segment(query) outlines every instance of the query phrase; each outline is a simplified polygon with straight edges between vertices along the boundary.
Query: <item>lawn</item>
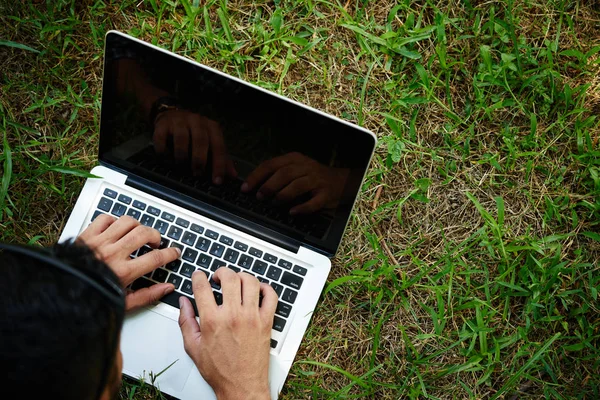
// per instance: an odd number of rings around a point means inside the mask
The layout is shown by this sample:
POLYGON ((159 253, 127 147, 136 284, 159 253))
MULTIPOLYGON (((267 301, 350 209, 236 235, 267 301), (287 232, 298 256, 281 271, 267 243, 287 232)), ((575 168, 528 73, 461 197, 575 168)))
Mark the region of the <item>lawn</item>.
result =
MULTIPOLYGON (((411 398, 600 398, 600 147, 600 8, 597 1, 555 1, 317 0, 235 1, 199 0, 51 1, 3 1, 0 5, 0 132, 2 136, 0 203, 0 240, 47 244, 55 242, 83 185, 84 175, 96 162, 104 32, 115 28, 365 127, 378 134, 379 145, 327 285, 281 395, 283 399, 363 398, 386 399, 411 398)), ((131 380, 122 389, 122 398, 160 398, 147 387, 131 380)))

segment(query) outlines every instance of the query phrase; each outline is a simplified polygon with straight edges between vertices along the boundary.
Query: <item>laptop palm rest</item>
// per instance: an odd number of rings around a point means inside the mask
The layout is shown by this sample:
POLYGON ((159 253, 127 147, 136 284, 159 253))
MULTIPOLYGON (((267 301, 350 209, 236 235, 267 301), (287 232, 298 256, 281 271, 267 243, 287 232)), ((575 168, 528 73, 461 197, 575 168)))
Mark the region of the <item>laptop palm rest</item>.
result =
POLYGON ((150 374, 157 375, 167 368, 156 380, 154 384, 160 388, 182 391, 194 365, 192 361, 185 352, 181 332, 177 323, 166 317, 150 310, 145 309, 138 312, 129 314, 125 320, 121 340, 123 352, 124 371, 143 373, 146 378, 150 378, 150 374))

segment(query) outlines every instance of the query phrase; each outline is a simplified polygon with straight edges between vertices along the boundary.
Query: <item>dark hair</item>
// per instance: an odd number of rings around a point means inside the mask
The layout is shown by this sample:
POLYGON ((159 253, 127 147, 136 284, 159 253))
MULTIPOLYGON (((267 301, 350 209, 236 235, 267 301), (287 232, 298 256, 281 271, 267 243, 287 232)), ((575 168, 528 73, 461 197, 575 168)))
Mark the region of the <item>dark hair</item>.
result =
MULTIPOLYGON (((0 359, 5 367, 0 375, 1 389, 4 393, 18 393, 19 397, 34 398, 34 397, 95 400, 106 383, 114 362, 118 345, 115 341, 121 329, 123 310, 119 310, 88 283, 73 275, 42 262, 38 259, 9 251, 0 251, 0 359)), ((49 255, 90 276, 102 276, 118 285, 120 281, 109 268, 95 257, 91 250, 81 244, 69 243, 55 246, 49 250, 49 255)))

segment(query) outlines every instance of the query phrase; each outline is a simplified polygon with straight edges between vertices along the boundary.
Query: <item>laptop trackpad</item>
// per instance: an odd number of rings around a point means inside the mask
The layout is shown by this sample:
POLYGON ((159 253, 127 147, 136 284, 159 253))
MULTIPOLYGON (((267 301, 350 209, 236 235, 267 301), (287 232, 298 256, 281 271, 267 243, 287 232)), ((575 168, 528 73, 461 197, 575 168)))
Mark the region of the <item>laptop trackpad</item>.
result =
POLYGON ((182 336, 177 322, 173 320, 149 310, 142 310, 126 317, 121 338, 121 345, 123 354, 124 370, 129 374, 133 373, 150 380, 150 373, 157 375, 168 367, 155 381, 155 386, 167 390, 182 391, 192 368, 195 368, 193 362, 185 353, 182 336))

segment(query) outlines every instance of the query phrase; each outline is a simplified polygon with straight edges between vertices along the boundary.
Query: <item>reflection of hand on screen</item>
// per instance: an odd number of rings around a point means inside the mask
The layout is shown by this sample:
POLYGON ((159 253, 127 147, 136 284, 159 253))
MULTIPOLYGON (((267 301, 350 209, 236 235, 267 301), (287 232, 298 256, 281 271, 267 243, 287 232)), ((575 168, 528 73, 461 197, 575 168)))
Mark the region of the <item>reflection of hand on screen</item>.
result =
POLYGON ((181 109, 174 109, 159 113, 154 122, 154 128, 153 141, 157 154, 165 153, 167 149, 167 141, 170 135, 173 139, 173 149, 175 160, 181 163, 187 162, 191 157, 191 167, 194 174, 199 175, 206 169, 209 153, 212 158, 212 182, 220 185, 225 177, 236 177, 237 175, 234 165, 227 152, 221 129, 218 123, 200 115, 181 109))
POLYGON ((349 169, 328 167, 300 153, 290 153, 262 162, 248 177, 242 186, 241 190, 248 193, 257 187, 257 199, 272 197, 279 202, 290 202, 302 195, 309 193, 311 198, 307 201, 291 208, 290 214, 306 214, 313 213, 323 208, 333 208, 338 205, 349 174, 349 169))

